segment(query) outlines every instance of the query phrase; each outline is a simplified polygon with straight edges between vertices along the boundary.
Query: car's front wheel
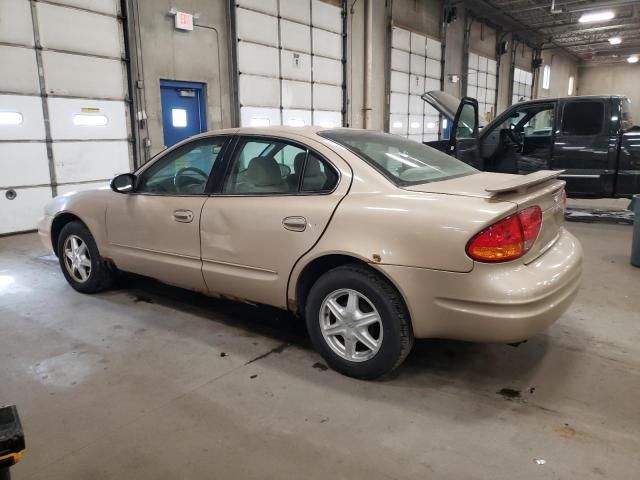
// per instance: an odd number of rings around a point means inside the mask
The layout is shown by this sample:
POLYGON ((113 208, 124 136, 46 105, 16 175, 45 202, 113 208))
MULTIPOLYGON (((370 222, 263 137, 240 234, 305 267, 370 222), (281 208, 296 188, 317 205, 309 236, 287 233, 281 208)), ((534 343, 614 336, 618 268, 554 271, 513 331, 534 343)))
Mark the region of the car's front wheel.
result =
POLYGON ((413 336, 408 313, 401 295, 384 277, 366 266, 353 264, 338 267, 322 275, 312 287, 307 299, 305 314, 308 331, 314 346, 332 368, 346 375, 363 379, 373 379, 390 372, 400 365, 409 353, 413 343, 413 336))
POLYGON ((57 252, 62 272, 70 285, 76 290, 83 293, 95 293, 105 290, 113 283, 114 273, 101 257, 96 243, 92 235, 85 225, 78 221, 74 221, 67 224, 63 227, 58 238, 57 252))

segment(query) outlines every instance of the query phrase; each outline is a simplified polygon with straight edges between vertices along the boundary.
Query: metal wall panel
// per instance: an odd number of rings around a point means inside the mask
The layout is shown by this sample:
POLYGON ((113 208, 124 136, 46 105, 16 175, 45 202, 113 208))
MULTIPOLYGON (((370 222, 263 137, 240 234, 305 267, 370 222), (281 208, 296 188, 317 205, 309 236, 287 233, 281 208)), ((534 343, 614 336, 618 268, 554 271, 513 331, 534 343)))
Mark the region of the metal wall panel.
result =
POLYGON ((38 185, 49 184, 50 178, 45 143, 35 142, 7 143, 1 142, 0 147, 0 188, 16 187, 28 185, 38 185))
POLYGON ((123 49, 120 36, 120 27, 117 19, 112 17, 83 11, 72 8, 42 3, 37 3, 37 9, 41 43, 45 48, 119 58, 123 57, 123 49), (64 24, 64 28, 59 27, 64 24))
POLYGON ((20 47, 0 46, 0 64, 5 68, 10 68, 11 73, 0 74, 0 91, 32 94, 39 95, 40 89, 35 52, 34 50, 20 47))
POLYGON ((126 77, 121 60, 107 59, 48 51, 44 51, 42 55, 46 81, 47 93, 54 95, 78 96, 90 98, 125 99, 126 95, 126 77))
POLYGON ((128 143, 124 141, 108 142, 70 142, 62 142, 54 143, 53 148, 55 163, 56 177, 60 183, 85 182, 100 179, 109 179, 117 174, 129 171, 128 152, 128 143))
POLYGON ((41 97, 18 95, 0 95, 0 112, 8 112, 20 115, 19 123, 15 124, 6 124, 0 125, 0 140, 45 140, 45 133, 41 97))
POLYGON ((50 187, 40 187, 36 188, 27 188, 17 190, 17 196, 12 200, 8 200, 6 196, 6 190, 0 189, 0 234, 5 234, 15 232, 30 230, 34 228, 38 220, 42 215, 42 208, 51 197, 51 191, 50 187))
POLYGON ((34 39, 30 3, 28 0, 2 0, 0 3, 0 42, 29 46, 34 46, 34 39), (1 19, 11 19, 9 21, 1 19))
POLYGON ((95 140, 118 139, 127 139, 126 111, 124 102, 114 101, 56 98, 48 98, 52 140, 95 140), (106 117, 106 125, 86 125, 84 121, 90 117, 106 117))

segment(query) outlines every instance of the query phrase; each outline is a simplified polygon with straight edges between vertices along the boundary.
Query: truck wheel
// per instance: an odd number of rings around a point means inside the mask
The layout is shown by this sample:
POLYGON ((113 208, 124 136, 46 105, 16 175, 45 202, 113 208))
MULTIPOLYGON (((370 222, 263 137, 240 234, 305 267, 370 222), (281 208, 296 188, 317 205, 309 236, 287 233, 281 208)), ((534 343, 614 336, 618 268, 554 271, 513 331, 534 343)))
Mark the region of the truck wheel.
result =
POLYGON ((409 353, 413 344, 413 336, 409 315, 401 295, 385 278, 370 268, 355 264, 350 264, 333 269, 322 275, 311 288, 305 308, 306 325, 313 345, 331 367, 342 374, 361 379, 374 379, 390 372, 400 365, 409 353))
POLYGON ((114 278, 114 273, 101 257, 94 239, 92 235, 85 225, 78 221, 74 221, 67 224, 63 227, 58 238, 57 251, 61 270, 69 284, 76 290, 82 293, 97 293, 110 287, 114 278))

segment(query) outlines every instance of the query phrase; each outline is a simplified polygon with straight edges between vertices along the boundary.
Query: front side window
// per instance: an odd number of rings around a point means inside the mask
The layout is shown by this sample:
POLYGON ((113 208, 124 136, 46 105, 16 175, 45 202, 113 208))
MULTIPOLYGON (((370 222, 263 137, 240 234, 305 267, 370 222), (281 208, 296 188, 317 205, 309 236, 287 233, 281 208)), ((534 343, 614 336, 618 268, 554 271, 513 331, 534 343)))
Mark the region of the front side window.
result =
POLYGON ((456 131, 456 139, 463 139, 474 138, 477 127, 476 116, 476 109, 474 105, 470 103, 465 103, 462 107, 458 121, 456 131))
POLYGON ((148 193, 166 195, 193 195, 204 194, 210 176, 221 159, 221 151, 227 138, 217 137, 198 140, 184 145, 162 157, 139 175, 136 189, 137 193, 148 193))
POLYGON ((604 103, 599 101, 584 101, 582 102, 572 102, 565 105, 564 110, 562 126, 562 130, 565 135, 585 136, 598 134, 602 131, 604 120, 604 103))
POLYGON ((309 193, 316 192, 321 193, 333 190, 338 180, 338 176, 334 169, 326 161, 302 146, 291 144, 281 140, 255 140, 247 139, 240 142, 224 183, 223 193, 244 195, 309 193))
POLYGON ((394 135, 376 132, 342 129, 321 131, 319 135, 340 144, 360 157, 398 186, 405 186, 440 181, 478 173, 476 169, 444 153, 420 143, 394 135))

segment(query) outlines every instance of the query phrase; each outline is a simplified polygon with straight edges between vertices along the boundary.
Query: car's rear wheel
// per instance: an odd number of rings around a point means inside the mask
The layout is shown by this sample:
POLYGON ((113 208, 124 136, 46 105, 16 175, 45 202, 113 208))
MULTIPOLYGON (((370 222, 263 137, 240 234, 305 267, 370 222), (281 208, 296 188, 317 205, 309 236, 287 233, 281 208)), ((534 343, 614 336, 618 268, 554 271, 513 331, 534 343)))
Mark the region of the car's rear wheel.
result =
POLYGON ((104 290, 111 286, 114 278, 114 273, 101 257, 94 239, 89 230, 81 222, 75 221, 69 223, 63 227, 58 238, 57 252, 62 272, 70 285, 76 290, 83 293, 96 293, 104 290))
POLYGON ((413 343, 413 336, 408 313, 401 295, 384 277, 368 267, 355 264, 350 264, 333 269, 321 276, 312 287, 307 299, 305 314, 308 331, 314 346, 332 368, 346 375, 363 379, 373 379, 389 373, 402 363, 410 351, 413 343))

